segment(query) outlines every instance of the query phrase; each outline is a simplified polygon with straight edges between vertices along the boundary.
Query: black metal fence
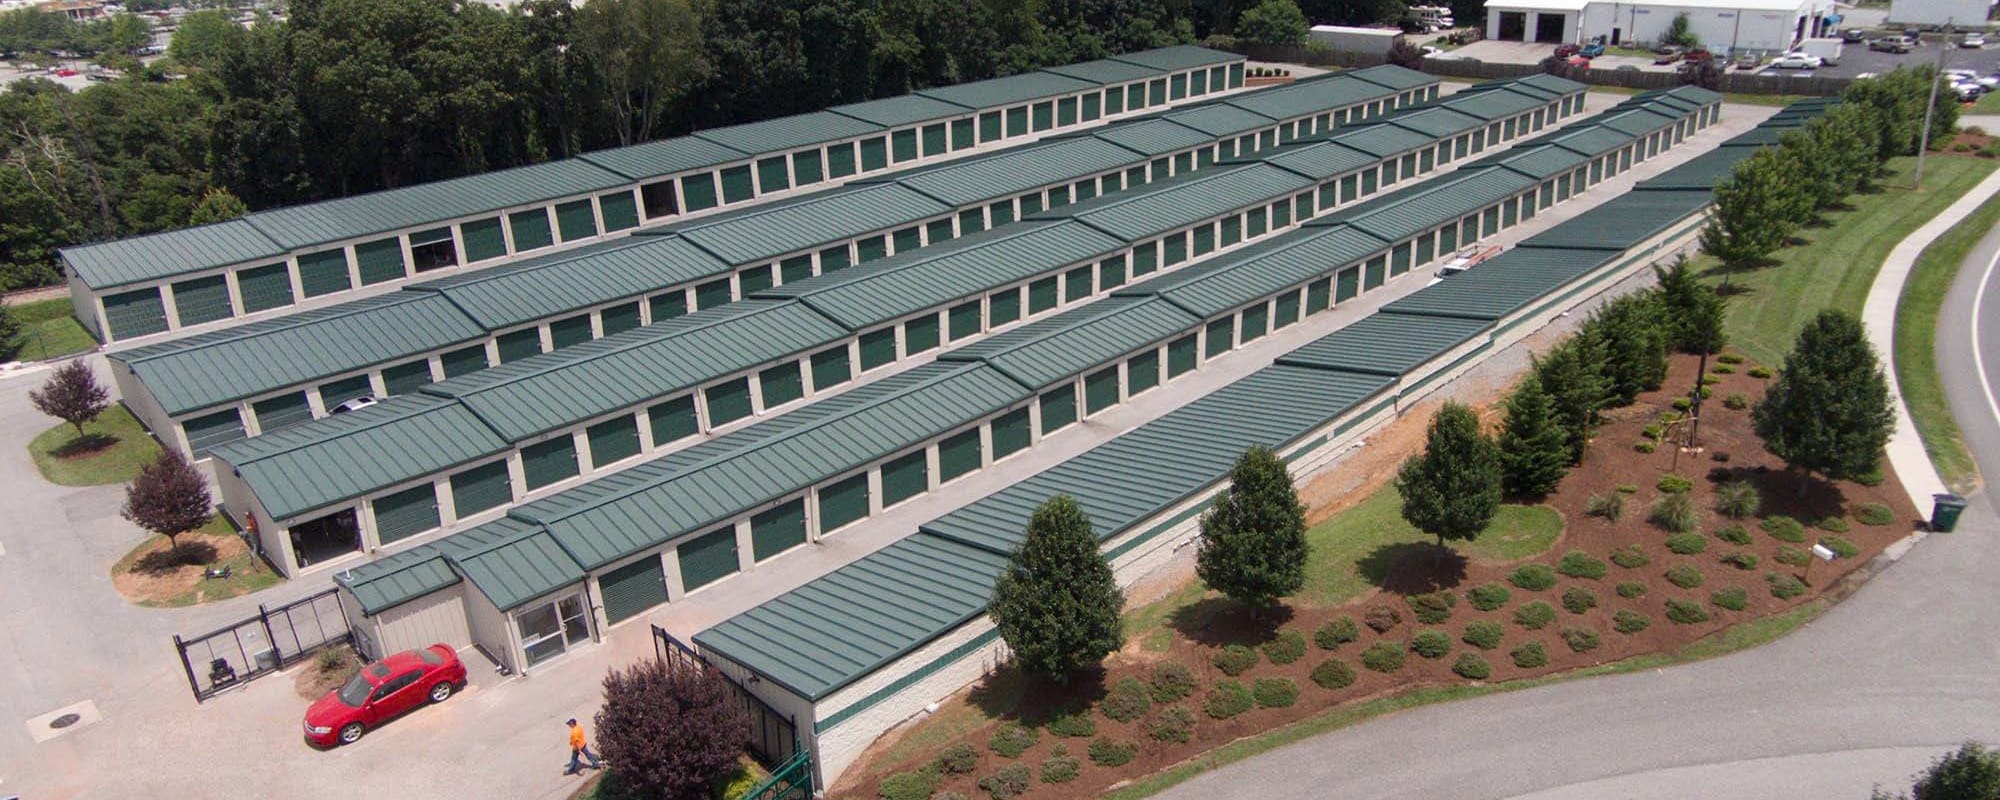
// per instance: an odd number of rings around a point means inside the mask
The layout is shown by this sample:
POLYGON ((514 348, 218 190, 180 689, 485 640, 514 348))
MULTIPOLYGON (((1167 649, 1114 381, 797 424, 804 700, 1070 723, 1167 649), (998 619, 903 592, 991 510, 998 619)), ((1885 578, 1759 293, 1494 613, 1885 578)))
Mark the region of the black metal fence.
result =
POLYGON ((194 637, 173 637, 191 689, 198 702, 259 677, 287 667, 325 647, 349 642, 352 632, 333 588, 322 592, 274 609, 259 605, 257 615, 194 637))
MULTIPOLYGON (((783 714, 730 678, 730 683, 739 701, 743 703, 751 721, 750 738, 746 745, 753 757, 767 768, 773 770, 794 760, 800 751, 795 720, 789 715, 783 714)), ((714 666, 696 651, 659 626, 653 625, 657 657, 671 669, 710 669, 714 666)), ((727 673, 717 670, 725 679, 729 677, 727 673)))

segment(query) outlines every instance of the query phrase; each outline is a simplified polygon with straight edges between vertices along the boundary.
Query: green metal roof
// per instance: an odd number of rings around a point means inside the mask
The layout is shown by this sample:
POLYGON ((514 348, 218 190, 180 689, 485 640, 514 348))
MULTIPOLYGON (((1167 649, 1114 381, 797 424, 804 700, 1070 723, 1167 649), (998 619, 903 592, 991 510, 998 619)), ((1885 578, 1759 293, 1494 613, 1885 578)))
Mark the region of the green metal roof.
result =
POLYGON ((1166 70, 1113 59, 1099 59, 1075 64, 1047 67, 1042 70, 1069 78, 1105 85, 1121 84, 1163 75, 1166 70))
POLYGON ((1114 124, 1091 134, 1095 138, 1106 140, 1147 156, 1156 156, 1214 143, 1212 138, 1197 130, 1156 117, 1114 124))
POLYGON ((679 237, 657 234, 630 237, 404 288, 406 292, 433 292, 446 297, 489 331, 551 317, 677 285, 728 273, 733 267, 679 237))
POLYGON ((1523 85, 1543 90, 1559 95, 1581 94, 1589 87, 1585 84, 1545 73, 1538 73, 1510 80, 1509 83, 1523 85))
POLYGON ((1383 311, 1393 314, 1416 315, 1419 319, 1452 318, 1485 321, 1499 320, 1554 289, 1619 257, 1619 253, 1599 250, 1517 247, 1511 250, 1384 306, 1383 311))
POLYGON ((685 136, 584 153, 580 159, 636 181, 695 170, 705 169, 748 159, 752 154, 691 136, 685 136))
POLYGON ((700 131, 692 135, 698 138, 750 153, 772 153, 822 145, 829 141, 858 137, 885 130, 880 125, 827 111, 819 111, 700 131))
POLYGON ((899 96, 831 107, 827 111, 889 128, 960 117, 973 113, 974 109, 914 94, 899 96))
POLYGON ((1424 73, 1398 66, 1386 64, 1367 68, 1346 70, 1338 73, 1347 77, 1358 78, 1403 91, 1438 83, 1438 79, 1424 73))
POLYGON ((676 228, 678 235, 732 265, 747 265, 853 238, 858 234, 902 227, 930 217, 951 213, 954 209, 897 183, 838 188, 806 197, 745 209, 740 212, 691 222, 676 228))
POLYGON ((1379 375, 1397 379, 1444 353, 1486 333, 1492 326, 1491 321, 1390 314, 1374 314, 1278 358, 1276 364, 1379 375))
POLYGON ((918 91, 919 95, 972 108, 989 109, 1077 93, 1099 88, 1098 84, 1046 72, 1030 72, 1010 76, 918 91))
POLYGON ((424 544, 336 573, 333 580, 350 590, 359 603, 364 614, 373 615, 389 608, 460 582, 461 578, 443 557, 439 541, 424 544))
POLYGON ((1499 151, 1466 166, 1471 167, 1502 167, 1538 179, 1545 179, 1568 172, 1589 163, 1588 158, 1573 151, 1554 145, 1525 145, 1499 151))
POLYGON ((668 397, 714 379, 793 356, 845 338, 848 332, 805 306, 790 301, 746 300, 705 310, 423 387, 423 393, 456 398, 509 442, 521 442, 533 436, 668 397))
POLYGON ((1283 147, 1271 154, 1244 160, 1264 162, 1291 171, 1316 182, 1379 165, 1380 158, 1336 142, 1323 141, 1283 147))
POLYGON ((1680 115, 1664 113, 1654 110, 1657 106, 1649 108, 1637 107, 1618 112, 1600 115, 1593 119, 1596 123, 1605 127, 1620 131, 1634 137, 1644 136, 1672 125, 1682 119, 1680 115))
POLYGON ((1191 45, 1177 45, 1112 56, 1115 60, 1167 72, 1179 71, 1198 67, 1243 62, 1245 57, 1238 54, 1191 45))
POLYGON ((1198 130, 1213 138, 1236 136, 1252 131, 1268 128, 1276 124, 1277 119, 1226 103, 1212 103, 1161 113, 1160 118, 1198 130))
POLYGON ((1166 301, 1152 297, 1111 297, 983 339, 939 356, 940 361, 982 362, 1036 391, 1116 361, 1139 350, 1154 347, 1173 337, 1192 332, 1201 320, 1166 301))
POLYGON ((320 202, 251 213, 242 218, 286 249, 302 249, 337 241, 396 231, 421 225, 619 187, 630 182, 629 178, 580 159, 567 159, 320 202))
POLYGON ((248 222, 239 219, 209 225, 62 248, 60 252, 65 264, 90 288, 103 289, 175 276, 211 268, 282 256, 286 249, 248 222))
POLYGON ((1123 243, 1088 226, 1068 221, 1028 221, 1004 226, 866 264, 767 289, 756 296, 770 298, 795 298, 851 330, 864 330, 878 324, 939 307, 1070 265, 1092 261, 1123 248, 1123 243))
POLYGON ((1706 189, 1629 192, 1596 205, 1566 223, 1529 238, 1521 244, 1531 247, 1587 248, 1614 251, 1624 251, 1655 236, 1690 216, 1699 213, 1713 201, 1713 195, 1706 189))
POLYGON ((1418 131, 1401 127, 1392 123, 1377 122, 1343 129, 1327 140, 1370 154, 1379 160, 1435 145, 1437 140, 1418 131))
POLYGON ((1503 87, 1497 90, 1480 92, 1461 97, 1457 94, 1448 99, 1448 107, 1455 111, 1491 122, 1519 115, 1549 104, 1546 100, 1503 87))
POLYGON ((623 488, 609 495, 600 491, 561 494, 514 509, 511 516, 544 524, 562 547, 589 568, 702 529, 957 428, 1033 395, 1014 381, 983 365, 932 363, 875 381, 752 427, 771 425, 779 432, 754 434, 754 443, 692 467, 669 468, 657 461, 618 473, 623 488))
POLYGON ((1286 120, 1328 112, 1332 110, 1393 97, 1397 91, 1369 82, 1355 79, 1345 72, 1325 75, 1227 97, 1219 102, 1251 111, 1278 120, 1286 120))
POLYGON ((1779 144, 1785 135, 1796 129, 1791 127, 1775 127, 1759 126, 1736 136, 1724 144, 1733 145, 1768 146, 1779 144))
POLYGON ((816 701, 920 647, 924 643, 984 613, 997 577, 1006 568, 1007 556, 930 536, 912 536, 894 543, 848 565, 694 635, 693 641, 703 649, 744 665, 799 696, 816 701))
POLYGON ((448 399, 418 394, 392 398, 360 411, 326 417, 220 447, 212 453, 219 463, 232 466, 275 520, 285 520, 415 478, 432 476, 459 465, 506 452, 510 446, 467 409, 448 399))
POLYGON ((1346 224, 1391 242, 1400 241, 1478 211, 1504 198, 1533 188, 1537 181, 1507 170, 1494 169, 1478 170, 1467 168, 1369 200, 1360 205, 1319 217, 1307 223, 1311 227, 1346 224))
POLYGON ((1700 155, 1656 177, 1640 182, 1635 186, 1639 190, 1683 190, 1687 189, 1712 190, 1716 184, 1731 176, 1736 165, 1756 151, 1755 147, 1719 147, 1700 155))
POLYGON ((1435 139, 1443 139, 1482 128, 1486 125, 1480 118, 1454 110, 1448 104, 1397 114, 1389 122, 1395 126, 1417 131, 1435 139))
POLYGON ((1143 163, 1145 159, 1127 148, 1088 136, 1047 140, 987 155, 935 165, 881 179, 913 189, 940 202, 959 208, 974 205, 1143 163))
POLYGON ((1158 295, 1204 320, 1364 260, 1387 249, 1388 243, 1360 230, 1346 226, 1298 230, 1119 291, 1120 295, 1158 295))
POLYGON ((1579 129, 1564 128, 1549 136, 1538 138, 1532 144, 1553 144, 1593 158, 1615 151, 1632 143, 1632 137, 1613 129, 1586 123, 1579 129))
POLYGON ((547 532, 534 526, 505 518, 490 526, 490 532, 499 536, 498 540, 478 547, 448 554, 447 559, 502 611, 511 610, 533 599, 584 581, 586 573, 555 541, 547 532))
POLYGON ((437 296, 398 292, 113 354, 109 358, 130 367, 169 415, 179 415, 354 371, 484 337, 486 331, 451 303, 437 296))
POLYGON ((1042 212, 1030 217, 1038 219, 1074 219, 1129 242, 1134 242, 1248 206, 1271 203, 1278 195, 1307 188, 1313 183, 1291 172, 1267 165, 1259 164, 1201 171, 1117 193, 1042 212))

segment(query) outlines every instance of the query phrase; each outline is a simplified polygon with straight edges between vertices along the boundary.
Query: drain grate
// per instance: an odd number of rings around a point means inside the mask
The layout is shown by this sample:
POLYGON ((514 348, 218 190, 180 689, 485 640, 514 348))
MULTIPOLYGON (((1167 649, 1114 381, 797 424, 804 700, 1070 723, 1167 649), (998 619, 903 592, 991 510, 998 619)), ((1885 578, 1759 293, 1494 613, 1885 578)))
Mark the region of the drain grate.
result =
POLYGON ((74 713, 68 713, 58 716, 49 722, 48 726, 53 729, 63 729, 75 724, 81 720, 81 715, 74 713))

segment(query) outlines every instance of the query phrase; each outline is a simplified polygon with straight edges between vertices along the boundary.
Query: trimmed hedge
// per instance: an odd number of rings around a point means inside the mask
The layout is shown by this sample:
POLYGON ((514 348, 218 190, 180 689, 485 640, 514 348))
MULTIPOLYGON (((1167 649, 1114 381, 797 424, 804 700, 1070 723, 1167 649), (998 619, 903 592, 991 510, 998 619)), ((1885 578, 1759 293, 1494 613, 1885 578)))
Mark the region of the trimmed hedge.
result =
POLYGON ((1363 621, 1369 628, 1379 633, 1384 633, 1401 622, 1401 614, 1394 608, 1385 604, 1375 604, 1365 608, 1363 621))
POLYGON ((1514 621, 1523 628, 1530 630, 1538 630, 1544 627, 1556 618, 1555 608, 1542 601, 1533 601, 1517 608, 1514 615, 1514 621))
POLYGON ((879 785, 878 794, 882 800, 929 800, 939 781, 939 776, 931 770, 925 769, 895 773, 883 779, 879 785))
POLYGON ((1529 591, 1543 591, 1553 587, 1557 581, 1556 573, 1549 566, 1541 564, 1528 564, 1517 568, 1508 576, 1508 581, 1517 588, 1529 591))
POLYGON ((1361 658, 1363 666, 1372 671, 1384 673, 1392 673, 1401 669, 1406 661, 1402 642, 1391 640, 1380 640, 1363 651, 1361 658))
POLYGON ((1692 481, 1682 476, 1672 474, 1662 475, 1655 487, 1663 493, 1674 494, 1688 493, 1694 487, 1692 481))
POLYGON ((1226 646, 1212 656, 1212 664, 1220 671, 1229 676, 1237 676, 1257 665, 1259 659, 1256 651, 1242 644, 1232 644, 1226 646))
POLYGON ((1468 652, 1460 655, 1452 667, 1452 671, 1462 677, 1472 680, 1483 680, 1491 676, 1492 670, 1491 665, 1482 657, 1474 653, 1468 652))
POLYGON ((1354 671, 1343 662, 1337 659, 1330 658, 1323 661, 1312 670, 1310 677, 1313 682, 1323 688, 1331 690, 1341 689, 1351 685, 1357 677, 1354 671))
POLYGON ((1482 620, 1467 624, 1461 641, 1483 650, 1491 650, 1497 647, 1502 641, 1504 637, 1504 630, 1501 625, 1495 622, 1482 620))
POLYGON ((1314 642, 1319 648, 1325 650, 1335 650, 1342 644, 1357 641, 1359 634, 1357 625, 1351 617, 1342 616, 1323 623, 1314 632, 1314 642))
POLYGON ((1531 669, 1547 666, 1548 657, 1544 646, 1539 642, 1528 642, 1518 646, 1510 652, 1510 657, 1518 668, 1531 669))

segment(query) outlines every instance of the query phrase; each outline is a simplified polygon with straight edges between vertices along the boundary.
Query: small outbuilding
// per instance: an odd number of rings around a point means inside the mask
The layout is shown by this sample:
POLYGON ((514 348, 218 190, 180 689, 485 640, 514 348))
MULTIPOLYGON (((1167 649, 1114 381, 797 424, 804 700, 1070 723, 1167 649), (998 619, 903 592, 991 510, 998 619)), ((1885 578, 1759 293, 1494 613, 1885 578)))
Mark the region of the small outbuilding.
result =
POLYGON ((1719 52, 1787 50, 1803 38, 1823 35, 1839 19, 1830 0, 1639 0, 1635 2, 1605 2, 1601 0, 1492 0, 1487 6, 1486 37, 1495 40, 1551 43, 1583 43, 1600 36, 1610 45, 1650 46, 1659 43, 1678 17, 1686 16, 1689 29, 1704 47, 1719 52))

